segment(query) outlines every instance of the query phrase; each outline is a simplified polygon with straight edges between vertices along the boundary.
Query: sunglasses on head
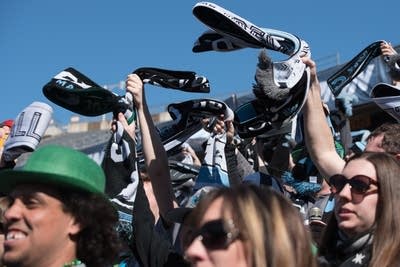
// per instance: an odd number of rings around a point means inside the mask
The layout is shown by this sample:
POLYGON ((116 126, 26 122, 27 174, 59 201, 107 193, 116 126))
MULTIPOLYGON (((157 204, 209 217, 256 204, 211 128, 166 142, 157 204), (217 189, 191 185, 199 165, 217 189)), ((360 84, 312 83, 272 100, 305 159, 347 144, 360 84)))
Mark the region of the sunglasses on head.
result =
POLYGON ((351 192, 359 195, 364 194, 368 191, 371 185, 372 184, 378 186, 378 182, 367 176, 363 175, 356 175, 349 179, 342 175, 338 174, 334 175, 329 178, 329 184, 330 182, 332 192, 335 194, 339 192, 343 189, 346 184, 349 184, 351 188, 351 192))
POLYGON ((210 250, 225 249, 233 242, 238 238, 239 234, 239 230, 235 226, 232 220, 226 221, 222 219, 216 219, 218 220, 213 220, 206 223, 198 230, 188 232, 185 244, 187 248, 196 238, 199 238, 202 243, 206 249, 210 250))

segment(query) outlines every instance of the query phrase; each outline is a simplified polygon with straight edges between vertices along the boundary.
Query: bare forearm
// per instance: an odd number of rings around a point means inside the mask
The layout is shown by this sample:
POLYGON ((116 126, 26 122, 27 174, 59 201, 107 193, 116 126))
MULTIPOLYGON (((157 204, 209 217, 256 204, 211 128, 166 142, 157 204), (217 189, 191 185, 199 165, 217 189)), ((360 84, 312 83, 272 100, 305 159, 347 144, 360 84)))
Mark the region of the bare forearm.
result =
POLYGON ((146 167, 152 184, 153 189, 161 215, 164 217, 167 212, 174 207, 174 197, 170 177, 167 154, 163 146, 159 135, 155 127, 146 103, 144 100, 142 104, 138 109, 138 119, 140 127, 142 140, 142 147, 145 158, 146 167))
POLYGON ((327 122, 321 99, 321 88, 316 74, 315 65, 313 65, 314 69, 311 70, 312 74, 310 89, 307 98, 307 100, 303 108, 305 140, 308 151, 314 163, 318 168, 320 172, 325 178, 337 173, 340 173, 344 165, 344 162, 337 153, 335 147, 333 136, 330 128, 327 122))
POLYGON ((303 108, 304 122, 304 128, 307 146, 309 152, 314 154, 318 154, 318 151, 329 151, 334 150, 333 138, 331 130, 327 123, 326 118, 321 100, 321 96, 318 90, 310 90, 308 96, 307 100, 303 108))

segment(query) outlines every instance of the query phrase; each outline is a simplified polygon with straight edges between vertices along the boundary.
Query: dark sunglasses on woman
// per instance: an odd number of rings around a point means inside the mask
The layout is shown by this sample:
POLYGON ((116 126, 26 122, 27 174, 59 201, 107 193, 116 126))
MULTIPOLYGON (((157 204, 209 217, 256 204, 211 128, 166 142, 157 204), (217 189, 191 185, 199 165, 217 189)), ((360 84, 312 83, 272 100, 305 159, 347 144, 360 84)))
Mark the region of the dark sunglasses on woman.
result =
POLYGON ((239 237, 239 230, 235 226, 232 220, 226 221, 222 219, 218 219, 207 222, 197 230, 191 231, 190 230, 185 234, 187 235, 184 242, 185 247, 188 247, 195 239, 199 237, 202 243, 206 249, 210 250, 225 249, 233 242, 239 237))
POLYGON ((356 175, 349 179, 344 176, 340 174, 335 174, 337 175, 334 175, 329 178, 329 182, 331 187, 331 191, 335 194, 343 190, 344 186, 349 183, 351 190, 352 194, 364 195, 370 188, 371 185, 375 185, 378 186, 378 182, 367 176, 363 175, 356 175))

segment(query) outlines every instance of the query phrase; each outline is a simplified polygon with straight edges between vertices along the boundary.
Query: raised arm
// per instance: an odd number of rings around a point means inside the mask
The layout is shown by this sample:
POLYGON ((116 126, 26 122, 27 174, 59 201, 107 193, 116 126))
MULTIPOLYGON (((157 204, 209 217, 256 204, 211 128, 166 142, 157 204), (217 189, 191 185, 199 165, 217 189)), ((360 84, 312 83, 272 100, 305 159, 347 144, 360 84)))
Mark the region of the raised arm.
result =
POLYGON ((141 135, 142 148, 145 159, 146 168, 152 184, 153 189, 161 215, 164 219, 166 213, 177 205, 174 201, 174 196, 171 183, 168 162, 168 158, 165 150, 163 146, 159 135, 152 120, 146 101, 143 83, 137 74, 131 74, 127 76, 126 87, 127 91, 132 93, 136 109, 141 135))
POLYGON ((316 71, 316 65, 314 61, 309 58, 304 57, 303 61, 310 69, 311 80, 310 87, 306 102, 303 108, 304 120, 305 143, 313 161, 322 175, 326 178, 328 178, 333 175, 341 172, 345 164, 345 162, 337 153, 335 148, 334 141, 331 130, 328 125, 321 100, 321 90, 316 71))
POLYGON ((400 56, 390 43, 386 42, 382 42, 380 46, 381 51, 384 58, 389 67, 389 75, 391 76, 392 80, 392 84, 396 86, 400 86, 400 56))

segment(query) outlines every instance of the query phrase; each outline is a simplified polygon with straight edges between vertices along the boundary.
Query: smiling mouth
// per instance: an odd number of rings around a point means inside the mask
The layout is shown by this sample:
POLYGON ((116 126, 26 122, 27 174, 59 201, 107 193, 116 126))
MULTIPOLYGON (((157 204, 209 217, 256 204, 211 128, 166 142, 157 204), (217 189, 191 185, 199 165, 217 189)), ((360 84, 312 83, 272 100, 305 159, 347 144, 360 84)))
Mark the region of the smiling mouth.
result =
POLYGON ((9 231, 7 234, 5 239, 8 240, 18 240, 26 238, 26 234, 20 231, 9 231))

